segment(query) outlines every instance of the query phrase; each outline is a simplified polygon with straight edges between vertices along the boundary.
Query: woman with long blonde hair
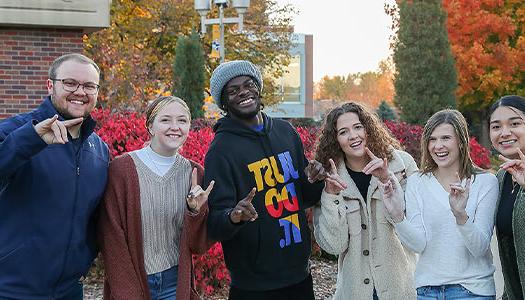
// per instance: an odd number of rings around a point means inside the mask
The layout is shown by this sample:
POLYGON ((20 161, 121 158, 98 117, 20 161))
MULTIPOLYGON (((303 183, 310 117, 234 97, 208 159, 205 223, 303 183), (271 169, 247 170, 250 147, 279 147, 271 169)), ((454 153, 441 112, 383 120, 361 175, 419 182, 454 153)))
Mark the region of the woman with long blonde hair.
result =
MULTIPOLYGON (((396 231, 404 245, 420 255, 416 266, 415 277, 418 299, 495 299, 494 269, 490 247, 494 221, 493 219, 498 189, 497 180, 493 174, 483 172, 474 165, 469 155, 469 139, 467 123, 459 111, 447 109, 435 113, 427 122, 424 128, 421 144, 422 157, 419 172, 409 177, 404 195, 406 210, 393 211, 391 216, 400 221, 395 224, 396 231)), ((391 185, 384 185, 385 202, 403 203, 403 193, 391 185)))

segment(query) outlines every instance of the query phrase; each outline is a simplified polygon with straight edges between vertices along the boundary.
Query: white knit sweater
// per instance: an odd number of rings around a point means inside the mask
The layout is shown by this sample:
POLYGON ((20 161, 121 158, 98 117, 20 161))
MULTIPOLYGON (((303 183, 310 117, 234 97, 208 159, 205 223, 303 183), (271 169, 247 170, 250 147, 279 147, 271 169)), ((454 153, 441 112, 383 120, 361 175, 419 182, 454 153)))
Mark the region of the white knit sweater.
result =
POLYGON ((471 185, 466 211, 469 217, 465 225, 457 225, 449 204, 449 194, 431 173, 423 175, 416 173, 409 177, 405 193, 406 207, 406 219, 397 224, 395 228, 403 244, 414 251, 421 254, 415 271, 415 286, 438 286, 448 284, 460 284, 473 293, 480 295, 495 295, 495 286, 493 277, 494 269, 490 245, 494 222, 494 212, 498 194, 498 182, 495 176, 489 173, 478 174, 471 185))

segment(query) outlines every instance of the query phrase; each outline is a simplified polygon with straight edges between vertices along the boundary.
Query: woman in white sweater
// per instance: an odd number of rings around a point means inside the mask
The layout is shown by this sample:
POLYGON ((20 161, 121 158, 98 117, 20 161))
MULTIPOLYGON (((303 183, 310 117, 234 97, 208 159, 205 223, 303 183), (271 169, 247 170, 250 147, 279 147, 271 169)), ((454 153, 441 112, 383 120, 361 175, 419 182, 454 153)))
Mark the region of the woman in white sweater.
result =
POLYGON ((413 274, 415 266, 415 254, 404 248, 394 231, 393 220, 388 217, 378 186, 380 181, 391 181, 400 186, 405 186, 407 177, 417 171, 416 163, 408 153, 401 151, 399 142, 391 136, 378 117, 357 103, 347 103, 332 110, 327 116, 315 158, 331 170, 321 197, 320 206, 314 209, 314 233, 319 246, 330 254, 339 255, 337 285, 334 300, 370 300, 374 299, 387 300, 400 300, 415 299, 416 295, 413 286, 413 274))
MULTIPOLYGON (((474 166, 469 155, 469 138, 467 124, 460 112, 448 109, 437 112, 426 122, 421 143, 422 156, 420 172, 409 177, 405 191, 406 213, 402 210, 391 210, 391 217, 396 220, 402 220, 394 227, 404 245, 420 254, 415 273, 415 285, 419 299, 495 299, 494 269, 490 245, 494 222, 494 213, 498 192, 498 182, 495 176, 489 173, 483 173, 474 166)), ((401 203, 404 195, 390 183, 384 186, 385 203, 401 203)))

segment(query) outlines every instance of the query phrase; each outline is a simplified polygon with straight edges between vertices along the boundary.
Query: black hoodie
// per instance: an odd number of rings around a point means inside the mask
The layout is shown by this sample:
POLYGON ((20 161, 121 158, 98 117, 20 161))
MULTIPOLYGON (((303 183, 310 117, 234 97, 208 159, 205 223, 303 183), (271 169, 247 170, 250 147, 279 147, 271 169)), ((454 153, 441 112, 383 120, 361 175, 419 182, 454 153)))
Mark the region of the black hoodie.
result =
POLYGON ((311 239, 304 209, 310 207, 319 201, 324 184, 320 182, 311 185, 303 172, 308 163, 299 135, 288 122, 278 119, 273 119, 263 114, 264 128, 262 132, 257 132, 241 122, 230 117, 221 118, 214 127, 216 134, 205 158, 205 171, 204 186, 208 185, 211 180, 215 180, 215 186, 209 197, 208 235, 212 239, 222 242, 226 265, 231 275, 231 285, 241 289, 260 291, 270 290, 290 286, 303 280, 309 275, 309 258, 311 250, 311 239), (234 224, 230 221, 229 214, 239 201, 246 197, 253 187, 258 188, 252 203, 259 215, 255 221, 234 224))

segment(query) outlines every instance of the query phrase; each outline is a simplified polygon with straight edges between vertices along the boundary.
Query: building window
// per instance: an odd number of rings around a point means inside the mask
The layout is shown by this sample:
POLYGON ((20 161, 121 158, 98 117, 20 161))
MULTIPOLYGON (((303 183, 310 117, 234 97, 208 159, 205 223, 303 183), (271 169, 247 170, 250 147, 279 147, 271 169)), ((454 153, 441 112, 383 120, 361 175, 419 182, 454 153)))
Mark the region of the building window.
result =
POLYGON ((287 72, 280 78, 276 80, 275 84, 277 88, 276 96, 284 103, 296 103, 301 102, 301 55, 296 55, 291 57, 290 63, 286 69, 287 72))

